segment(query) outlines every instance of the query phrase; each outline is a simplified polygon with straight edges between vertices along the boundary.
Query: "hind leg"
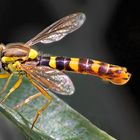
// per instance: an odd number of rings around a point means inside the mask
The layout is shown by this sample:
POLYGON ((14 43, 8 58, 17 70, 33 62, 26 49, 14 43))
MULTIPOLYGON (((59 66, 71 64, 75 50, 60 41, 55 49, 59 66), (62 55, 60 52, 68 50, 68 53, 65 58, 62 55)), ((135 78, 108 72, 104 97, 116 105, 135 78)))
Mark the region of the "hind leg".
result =
POLYGON ((32 84, 33 85, 48 99, 48 101, 42 108, 38 110, 36 115, 32 124, 31 129, 33 129, 34 125, 36 122, 40 114, 48 107, 52 100, 52 98, 48 93, 48 92, 43 89, 43 88, 33 81, 29 75, 27 75, 27 77, 32 84))
MULTIPOLYGON (((51 96, 47 96, 50 98, 48 98, 48 102, 40 109, 38 110, 36 115, 32 124, 31 129, 33 129, 34 125, 36 122, 40 114, 48 107, 52 100, 52 97, 51 96)), ((46 94, 48 94, 47 92, 46 94)))

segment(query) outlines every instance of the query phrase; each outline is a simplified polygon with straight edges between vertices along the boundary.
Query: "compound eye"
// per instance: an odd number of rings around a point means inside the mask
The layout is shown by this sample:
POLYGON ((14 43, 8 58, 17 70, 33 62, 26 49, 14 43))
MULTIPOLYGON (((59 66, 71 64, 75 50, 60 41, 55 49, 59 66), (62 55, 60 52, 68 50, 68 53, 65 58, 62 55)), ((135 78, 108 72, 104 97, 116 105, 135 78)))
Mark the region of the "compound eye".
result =
POLYGON ((2 44, 0 44, 0 71, 1 73, 2 65, 1 59, 3 55, 3 49, 6 47, 2 44))
POLYGON ((2 65, 1 61, 2 53, 2 48, 0 46, 0 71, 1 73, 2 65))
POLYGON ((2 64, 0 60, 0 72, 2 68, 2 64))
POLYGON ((6 47, 2 44, 0 44, 0 62, 1 60, 1 56, 2 58, 3 49, 6 47))

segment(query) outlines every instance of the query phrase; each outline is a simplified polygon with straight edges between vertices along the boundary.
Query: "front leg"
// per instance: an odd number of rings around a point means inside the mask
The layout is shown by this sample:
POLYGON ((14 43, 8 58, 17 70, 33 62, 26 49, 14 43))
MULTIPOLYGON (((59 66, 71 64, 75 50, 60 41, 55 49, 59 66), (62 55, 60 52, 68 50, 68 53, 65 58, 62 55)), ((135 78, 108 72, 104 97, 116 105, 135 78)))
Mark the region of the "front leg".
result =
POLYGON ((11 75, 8 73, 3 73, 1 74, 0 75, 0 79, 4 79, 9 77, 11 75))
POLYGON ((1 103, 3 103, 15 90, 21 85, 23 77, 24 76, 20 75, 19 74, 18 79, 14 85, 9 91, 6 95, 0 102, 1 103))
POLYGON ((7 78, 8 76, 8 78, 4 86, 0 92, 0 96, 3 92, 4 94, 4 92, 8 86, 10 82, 12 77, 13 77, 14 74, 12 73, 11 75, 7 75, 7 73, 5 74, 1 74, 0 77, 2 77, 7 78))

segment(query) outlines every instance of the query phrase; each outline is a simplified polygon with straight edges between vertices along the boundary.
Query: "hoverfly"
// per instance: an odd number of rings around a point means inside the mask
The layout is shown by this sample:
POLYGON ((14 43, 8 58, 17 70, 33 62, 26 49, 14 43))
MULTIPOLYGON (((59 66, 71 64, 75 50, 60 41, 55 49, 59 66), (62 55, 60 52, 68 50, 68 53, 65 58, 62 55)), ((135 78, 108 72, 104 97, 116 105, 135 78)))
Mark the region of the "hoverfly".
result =
POLYGON ((121 85, 127 83, 130 78, 130 73, 128 73, 126 68, 90 59, 84 58, 74 58, 55 56, 44 56, 40 54, 35 50, 31 48, 34 44, 41 43, 46 44, 61 40, 64 37, 68 34, 76 30, 82 26, 86 18, 85 14, 81 13, 74 13, 59 20, 54 23, 45 29, 30 40, 25 43, 15 43, 6 45, 0 44, 0 70, 3 70, 4 72, 0 74, 0 78, 8 78, 6 83, 1 92, 2 94, 7 87, 13 75, 18 75, 18 79, 14 85, 4 97, 1 101, 2 104, 21 84, 23 79, 23 75, 25 75, 31 83, 34 86, 38 89, 39 93, 35 94, 36 95, 31 96, 21 103, 16 106, 18 108, 22 106, 33 99, 39 97, 37 96, 44 95, 49 101, 40 109, 38 111, 33 121, 31 129, 32 129, 39 116, 48 106, 52 102, 52 97, 48 94, 48 90, 61 94, 66 95, 70 95, 74 93, 75 89, 73 84, 69 77, 62 72, 67 71, 84 74, 88 74, 96 76, 101 78, 104 80, 109 81, 114 84, 121 85))

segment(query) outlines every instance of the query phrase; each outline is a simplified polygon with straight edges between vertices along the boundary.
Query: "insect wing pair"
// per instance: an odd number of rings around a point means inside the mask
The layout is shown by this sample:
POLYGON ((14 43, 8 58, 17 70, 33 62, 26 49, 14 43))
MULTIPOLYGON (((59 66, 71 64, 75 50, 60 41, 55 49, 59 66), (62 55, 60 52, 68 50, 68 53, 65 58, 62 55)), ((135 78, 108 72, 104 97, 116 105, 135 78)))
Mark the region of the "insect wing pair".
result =
MULTIPOLYGON (((62 72, 56 69, 53 69, 49 67, 45 66, 33 66, 31 61, 30 65, 26 64, 22 64, 22 69, 27 73, 39 84, 47 89, 49 89, 57 93, 65 95, 70 95, 74 93, 75 89, 73 84, 70 78, 62 72)), ((42 43, 46 44, 58 41, 60 40, 68 34, 71 33, 81 27, 84 22, 86 18, 85 14, 81 13, 74 13, 59 20, 54 23, 48 27, 38 34, 33 38, 26 43, 25 42, 25 46, 30 47, 38 43, 42 43)))

